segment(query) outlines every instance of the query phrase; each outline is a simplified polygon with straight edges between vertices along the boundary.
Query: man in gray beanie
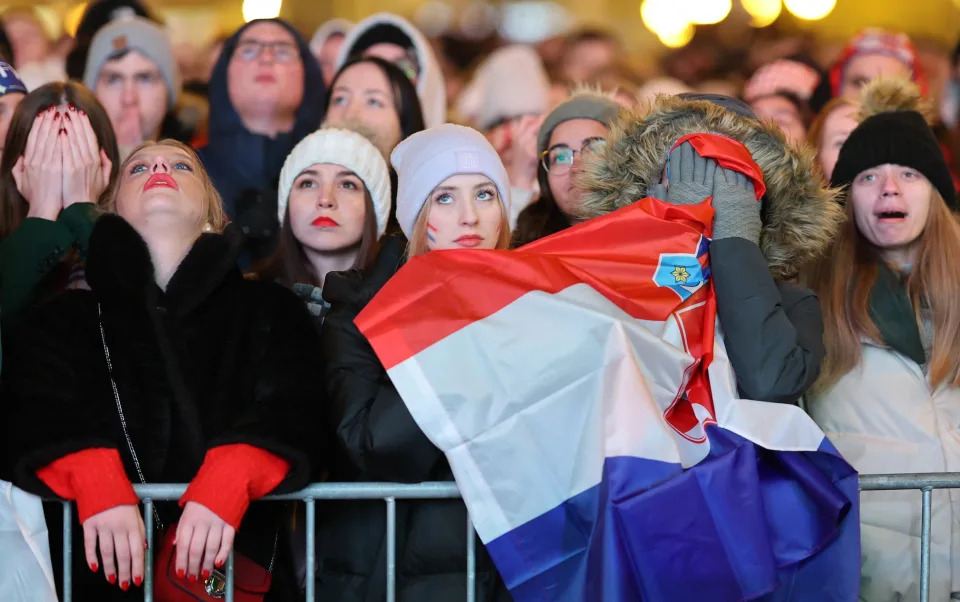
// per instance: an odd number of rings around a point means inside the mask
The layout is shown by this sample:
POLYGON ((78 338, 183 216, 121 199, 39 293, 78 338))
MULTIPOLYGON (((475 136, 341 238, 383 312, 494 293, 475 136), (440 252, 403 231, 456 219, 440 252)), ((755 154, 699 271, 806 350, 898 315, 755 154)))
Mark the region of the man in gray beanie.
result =
POLYGON ((138 17, 128 17, 115 20, 102 28, 92 40, 84 74, 84 83, 105 107, 117 136, 121 157, 126 157, 132 149, 145 140, 158 138, 165 115, 175 107, 181 88, 180 76, 170 39, 166 32, 154 22, 138 17))

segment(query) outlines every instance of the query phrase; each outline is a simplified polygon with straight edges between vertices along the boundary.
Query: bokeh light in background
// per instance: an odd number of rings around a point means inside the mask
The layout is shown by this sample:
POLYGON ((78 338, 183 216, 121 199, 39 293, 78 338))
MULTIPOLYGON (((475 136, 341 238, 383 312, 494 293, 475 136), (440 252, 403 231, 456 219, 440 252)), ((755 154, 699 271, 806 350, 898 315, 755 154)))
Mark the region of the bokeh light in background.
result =
POLYGON ((694 28, 692 24, 684 15, 684 11, 679 10, 674 0, 643 0, 640 9, 641 15, 644 25, 652 32, 668 47, 679 47, 684 45, 692 38, 694 28))
POLYGON ((63 22, 64 32, 71 36, 75 36, 80 22, 87 7, 87 2, 83 2, 71 8, 64 17, 63 22))
POLYGON ((510 41, 518 43, 534 43, 563 33, 573 25, 573 18, 564 7, 556 3, 548 1, 522 1, 516 2, 504 3, 501 8, 501 20, 499 28, 500 35, 510 41))
POLYGON ((278 17, 281 10, 282 0, 243 0, 242 13, 245 21, 248 22, 257 19, 269 19, 278 17))
POLYGON ((782 12, 782 0, 740 0, 744 9, 751 17, 750 25, 759 28, 766 27, 775 22, 782 12))
POLYGON ((836 0, 783 0, 788 11, 798 18, 806 20, 820 20, 827 16, 836 6, 836 0))
POLYGON ((719 23, 724 20, 730 13, 732 6, 732 0, 674 0, 674 10, 681 11, 691 16, 691 23, 706 25, 719 23))

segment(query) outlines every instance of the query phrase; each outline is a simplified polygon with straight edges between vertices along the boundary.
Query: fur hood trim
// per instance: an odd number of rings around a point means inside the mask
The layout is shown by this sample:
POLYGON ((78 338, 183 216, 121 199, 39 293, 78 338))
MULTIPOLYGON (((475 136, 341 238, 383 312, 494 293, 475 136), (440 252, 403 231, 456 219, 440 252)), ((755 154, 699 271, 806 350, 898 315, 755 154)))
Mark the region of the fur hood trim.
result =
POLYGON ((638 109, 623 111, 613 124, 605 147, 585 161, 579 180, 587 191, 582 216, 588 218, 605 214, 645 197, 650 186, 659 183, 670 148, 681 137, 689 133, 706 132, 727 136, 744 144, 762 170, 767 190, 762 202, 763 229, 760 246, 775 279, 794 278, 804 265, 820 256, 830 244, 844 219, 842 208, 837 202, 837 191, 825 186, 812 149, 807 147, 795 148, 787 144, 780 130, 774 125, 742 117, 709 102, 662 95, 655 100, 649 112, 638 109))

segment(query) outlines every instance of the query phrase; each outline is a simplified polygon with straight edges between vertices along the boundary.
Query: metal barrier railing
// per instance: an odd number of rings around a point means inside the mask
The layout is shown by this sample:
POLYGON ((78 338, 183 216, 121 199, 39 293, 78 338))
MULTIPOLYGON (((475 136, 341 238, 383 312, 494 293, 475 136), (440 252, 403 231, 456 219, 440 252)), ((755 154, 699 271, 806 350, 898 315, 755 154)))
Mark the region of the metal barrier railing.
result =
MULTIPOLYGON (((262 501, 304 501, 306 508, 306 602, 315 602, 315 501, 320 500, 384 500, 386 505, 386 601, 395 602, 396 594, 396 500, 458 499, 461 495, 453 482, 429 482, 417 484, 367 483, 316 483, 294 493, 266 496, 262 501)), ((142 503, 148 547, 145 553, 144 602, 153 602, 153 557, 154 544, 153 521, 153 501, 178 500, 186 490, 186 484, 142 484, 133 486, 142 503)), ((71 537, 72 521, 71 502, 63 500, 63 587, 62 602, 72 602, 71 537)), ((476 569, 475 543, 473 526, 468 515, 465 526, 467 533, 465 599, 469 602, 475 601, 476 569)), ((225 566, 226 585, 224 600, 234 602, 234 578, 233 555, 232 550, 225 566)))
MULTIPOLYGON (((304 501, 306 508, 306 602, 315 602, 315 501, 320 500, 384 500, 386 507, 386 602, 396 602, 396 500, 456 499, 461 496, 454 482, 429 482, 418 484, 367 483, 317 483, 297 492, 264 497, 262 501, 304 501)), ((901 490, 920 490, 922 515, 921 528, 921 602, 930 602, 930 566, 932 491, 936 489, 960 488, 960 473, 917 473, 913 474, 861 475, 859 481, 860 491, 901 490)), ((144 602, 153 602, 153 567, 152 556, 154 548, 153 517, 153 501, 179 500, 186 488, 186 484, 149 484, 133 486, 144 506, 143 515, 146 529, 148 548, 145 552, 144 602)), ((72 602, 71 530, 72 526, 71 502, 63 501, 63 589, 62 602, 72 602)), ((475 602, 476 570, 475 539, 472 524, 468 515, 466 525, 467 533, 465 598, 467 602, 475 602)), ((224 600, 233 602, 234 594, 233 551, 226 562, 226 586, 224 600)))

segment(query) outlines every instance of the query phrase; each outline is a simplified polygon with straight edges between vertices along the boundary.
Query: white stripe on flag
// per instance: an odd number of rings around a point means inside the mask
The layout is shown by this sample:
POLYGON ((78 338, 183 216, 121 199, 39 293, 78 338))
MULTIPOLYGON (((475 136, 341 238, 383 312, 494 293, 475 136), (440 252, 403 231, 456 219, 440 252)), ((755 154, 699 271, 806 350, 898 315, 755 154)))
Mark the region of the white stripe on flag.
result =
POLYGON ((577 284, 552 295, 534 290, 498 312, 465 327, 391 369, 389 375, 421 428, 440 449, 447 453, 463 496, 478 503, 471 507, 477 531, 485 543, 538 516, 600 482, 605 457, 630 456, 690 466, 700 461, 709 449, 678 436, 664 421, 662 412, 672 404, 692 358, 679 347, 663 341, 680 339, 676 321, 654 322, 634 319, 586 284, 577 284), (464 362, 471 362, 467 371, 454 368, 464 362))

